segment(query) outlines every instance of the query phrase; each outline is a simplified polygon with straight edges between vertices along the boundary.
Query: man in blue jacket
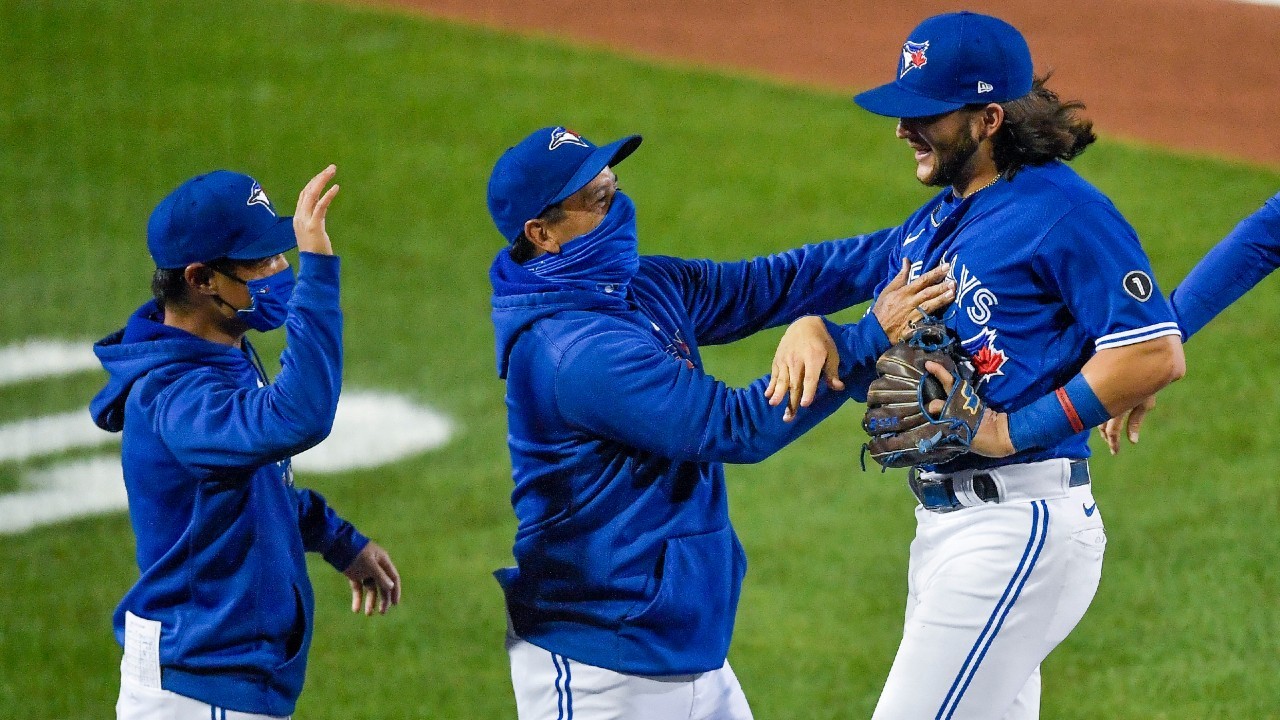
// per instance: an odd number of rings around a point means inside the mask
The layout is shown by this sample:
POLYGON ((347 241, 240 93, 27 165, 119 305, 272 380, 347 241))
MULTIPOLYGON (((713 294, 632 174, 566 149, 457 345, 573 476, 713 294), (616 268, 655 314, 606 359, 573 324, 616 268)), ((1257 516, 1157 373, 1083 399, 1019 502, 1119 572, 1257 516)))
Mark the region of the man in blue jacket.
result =
POLYGON ((601 147, 562 127, 539 129, 501 156, 489 180, 488 199, 492 219, 510 246, 500 251, 491 268, 499 376, 506 380, 514 490, 511 499, 519 523, 513 551, 517 565, 495 573, 506 594, 511 631, 507 641, 520 720, 632 718, 751 718, 748 705, 726 659, 747 559, 729 522, 722 462, 759 462, 802 434, 845 402, 844 381, 866 387, 876 359, 918 317, 953 301, 945 266, 908 284, 903 271, 862 322, 847 327, 827 326, 847 348, 839 367, 815 368, 809 377, 825 376, 832 388, 819 388, 807 411, 791 422, 767 402, 765 377, 742 389, 731 388, 704 372, 699 345, 727 343, 810 314, 834 312, 869 299, 890 249, 888 234, 849 238, 743 262, 720 263, 638 255, 634 204, 618 187, 612 167, 633 152, 642 140, 635 135, 601 147))
POLYGON ((204 720, 215 717, 261 718, 291 716, 301 689, 312 631, 313 597, 303 551, 316 551, 350 579, 354 611, 385 611, 400 600, 399 576, 386 552, 333 512, 316 491, 294 488, 290 457, 319 443, 330 432, 341 387, 342 321, 338 293, 339 266, 325 228, 326 212, 339 187, 322 192, 337 170, 331 165, 303 188, 294 218, 280 218, 257 182, 245 175, 220 170, 188 180, 159 203, 148 223, 148 247, 157 267, 152 286, 155 298, 137 310, 123 329, 94 345, 110 380, 90 405, 95 422, 106 431, 122 432, 122 459, 140 576, 114 614, 115 635, 124 648, 117 716, 121 720, 204 720), (249 329, 266 331, 285 326, 288 339, 279 376, 272 384, 244 333, 249 329), (283 253, 297 245, 301 251, 297 283, 283 253))

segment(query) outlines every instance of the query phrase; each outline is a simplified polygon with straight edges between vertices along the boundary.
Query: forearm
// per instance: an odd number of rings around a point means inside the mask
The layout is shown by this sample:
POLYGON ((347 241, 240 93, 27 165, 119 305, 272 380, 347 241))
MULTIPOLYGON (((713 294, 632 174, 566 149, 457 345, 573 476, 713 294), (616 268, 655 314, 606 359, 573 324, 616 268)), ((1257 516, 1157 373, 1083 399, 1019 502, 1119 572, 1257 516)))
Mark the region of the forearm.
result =
POLYGON ((1113 417, 1126 411, 1185 375, 1185 360, 1179 339, 1174 336, 1165 336, 1142 343, 1099 351, 1082 368, 1081 373, 1102 404, 1113 417))
POLYGON ((1007 431, 1010 452, 1048 446, 1123 413, 1178 379, 1186 372, 1180 340, 1174 336, 1164 336, 1140 343, 1100 351, 1084 365, 1080 374, 1057 390, 1008 415, 995 414, 993 427, 1007 431))
POLYGON ((708 264, 703 267, 689 306, 698 328, 699 344, 719 344, 739 339, 765 328, 786 324, 806 315, 833 313, 871 299, 883 272, 889 247, 886 241, 892 231, 882 231, 868 235, 808 245, 778 254, 737 263, 708 264))
POLYGON ((570 424, 586 432, 677 461, 757 463, 786 445, 840 407, 847 396, 824 389, 796 422, 785 422, 781 409, 770 405, 765 390, 769 378, 761 378, 744 388, 733 388, 700 370, 651 347, 650 342, 638 343, 626 333, 607 333, 570 348, 556 374, 553 391, 558 411, 570 424))
POLYGON ((339 571, 344 571, 369 541, 350 523, 341 518, 326 502, 322 495, 310 489, 296 489, 295 493, 298 505, 298 523, 305 551, 320 553, 329 564, 339 571))
POLYGON ((877 376, 875 368, 876 361, 892 344, 875 316, 869 314, 856 323, 842 326, 826 319, 826 326, 839 353, 840 359, 839 374, 854 398, 860 401, 865 401, 868 386, 877 376))
POLYGON ((342 345, 343 320, 339 302, 339 259, 335 256, 300 252, 300 271, 286 326, 286 348, 282 357, 282 369, 275 381, 267 390, 281 413, 297 427, 306 428, 309 439, 317 443, 327 435, 332 424, 340 392, 343 360, 342 345))

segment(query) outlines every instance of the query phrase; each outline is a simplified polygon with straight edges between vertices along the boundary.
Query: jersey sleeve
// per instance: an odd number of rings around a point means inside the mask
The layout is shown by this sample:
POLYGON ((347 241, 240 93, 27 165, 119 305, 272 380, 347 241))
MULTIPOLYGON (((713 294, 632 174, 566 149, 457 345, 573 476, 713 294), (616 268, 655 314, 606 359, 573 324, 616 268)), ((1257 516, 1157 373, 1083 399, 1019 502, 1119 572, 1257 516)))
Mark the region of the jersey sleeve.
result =
POLYGON ((898 243, 898 227, 859 236, 808 245, 781 253, 737 262, 688 261, 661 257, 664 268, 677 283, 700 345, 724 344, 746 337, 763 329, 788 323, 805 315, 831 313, 871 300, 887 255, 898 243))
POLYGON ((1163 336, 1180 335, 1179 327, 1155 280, 1148 260, 1133 229, 1114 207, 1104 202, 1089 202, 1067 212, 1044 236, 1033 261, 1038 276, 1043 279, 1049 291, 1061 298, 1074 318, 1092 340, 1098 351, 1144 342, 1163 336))
POLYGON ((1257 211, 1243 220, 1197 264, 1179 286, 1170 293, 1170 302, 1185 337, 1189 338, 1280 266, 1280 193, 1257 211))
POLYGON ((793 422, 783 422, 783 407, 770 406, 764 393, 769 377, 758 379, 745 388, 733 388, 621 328, 597 333, 567 348, 555 376, 554 387, 557 408, 568 422, 594 435, 678 461, 746 463, 759 462, 791 442, 839 408, 847 396, 822 386, 814 403, 799 413, 793 422))

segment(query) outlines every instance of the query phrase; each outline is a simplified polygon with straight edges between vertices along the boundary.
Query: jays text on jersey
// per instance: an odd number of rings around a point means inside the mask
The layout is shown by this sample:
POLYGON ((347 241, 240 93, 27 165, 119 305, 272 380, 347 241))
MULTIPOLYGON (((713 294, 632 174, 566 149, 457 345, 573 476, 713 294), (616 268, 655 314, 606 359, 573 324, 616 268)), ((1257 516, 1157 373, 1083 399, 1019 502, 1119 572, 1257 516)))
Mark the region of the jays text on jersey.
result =
MULTIPOLYGON (((956 302, 945 318, 979 371, 978 391, 991 407, 1004 413, 1017 410, 1073 379, 1093 353, 1179 333, 1179 328, 1158 287, 1134 230, 1106 197, 1065 164, 1057 161, 1021 169, 1012 179, 1002 179, 962 200, 949 187, 917 211, 896 232, 900 239, 890 256, 889 278, 909 259, 912 278, 946 260, 956 283, 956 302)), ((946 472, 1060 458, 1083 458, 1088 456, 1088 428, 1049 447, 1026 448, 1012 456, 995 459, 968 454, 938 469, 946 472)))

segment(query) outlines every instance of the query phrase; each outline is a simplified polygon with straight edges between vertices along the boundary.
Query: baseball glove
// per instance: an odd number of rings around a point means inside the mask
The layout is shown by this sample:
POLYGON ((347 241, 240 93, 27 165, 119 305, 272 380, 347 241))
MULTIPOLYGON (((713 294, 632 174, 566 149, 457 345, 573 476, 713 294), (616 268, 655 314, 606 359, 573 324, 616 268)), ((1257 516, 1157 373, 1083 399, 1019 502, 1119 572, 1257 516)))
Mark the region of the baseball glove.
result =
POLYGON ((973 386, 974 370, 963 350, 941 322, 932 318, 917 324, 912 334, 885 352, 877 361, 878 379, 870 384, 863 426, 872 439, 864 446, 864 452, 885 468, 941 464, 967 452, 984 415, 985 405, 973 386), (936 362, 948 371, 954 380, 950 392, 945 392, 942 384, 924 367, 927 361, 936 362), (929 411, 930 402, 942 400, 942 407, 936 414, 929 411))

